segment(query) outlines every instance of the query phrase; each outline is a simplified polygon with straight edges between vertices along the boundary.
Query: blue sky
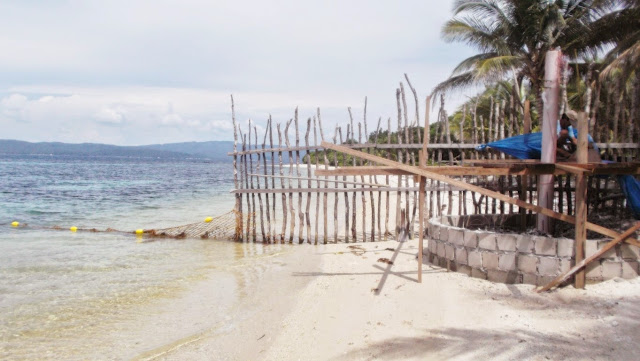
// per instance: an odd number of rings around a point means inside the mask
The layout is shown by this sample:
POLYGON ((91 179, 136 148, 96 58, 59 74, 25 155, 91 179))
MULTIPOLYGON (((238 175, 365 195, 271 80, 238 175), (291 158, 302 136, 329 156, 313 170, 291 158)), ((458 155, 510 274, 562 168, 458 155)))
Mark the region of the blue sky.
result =
MULTIPOLYGON (((451 16, 452 1, 194 1, 133 0, 69 1, 6 1, 0 3, 0 95, 0 138, 33 141, 92 142, 126 145, 233 139, 230 115, 230 94, 234 95, 237 120, 245 125, 250 118, 260 129, 271 114, 276 122, 284 123, 292 117, 297 106, 302 120, 313 116, 317 107, 321 108, 325 131, 349 120, 347 107, 352 107, 356 121, 363 118, 364 97, 368 97, 367 115, 370 132, 379 118, 396 117, 395 91, 407 72, 422 101, 435 85, 446 78, 457 63, 473 53, 462 44, 446 44, 440 38, 440 28, 451 16)), ((459 96, 449 99, 449 109, 463 100, 459 96)))

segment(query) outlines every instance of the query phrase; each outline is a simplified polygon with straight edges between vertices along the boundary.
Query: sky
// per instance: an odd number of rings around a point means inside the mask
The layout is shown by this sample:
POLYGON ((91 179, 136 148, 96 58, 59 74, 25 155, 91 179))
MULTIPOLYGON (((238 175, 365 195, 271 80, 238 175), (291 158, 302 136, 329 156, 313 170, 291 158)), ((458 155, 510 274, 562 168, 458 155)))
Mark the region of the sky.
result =
MULTIPOLYGON (((420 99, 420 117, 424 118, 424 100, 436 84, 446 79, 456 64, 474 52, 463 44, 449 44, 440 39, 440 28, 450 18, 453 0, 431 1, 370 1, 318 1, 122 0, 97 1, 87 0, 0 1, 0 139, 78 143, 86 142, 128 145, 220 140, 234 140, 231 116, 231 94, 234 98, 236 119, 246 133, 249 118, 259 130, 264 129, 269 116, 283 125, 293 117, 297 107, 301 125, 320 108, 325 136, 332 137, 334 126, 349 122, 349 106, 356 123, 364 120, 364 104, 367 97, 367 121, 369 133, 374 130, 380 117, 385 121, 391 116, 393 126, 397 118, 396 90, 403 80, 411 109, 415 109, 413 97, 403 76, 407 74, 420 99)), ((448 97, 447 108, 451 110, 466 99, 461 95, 448 97)))

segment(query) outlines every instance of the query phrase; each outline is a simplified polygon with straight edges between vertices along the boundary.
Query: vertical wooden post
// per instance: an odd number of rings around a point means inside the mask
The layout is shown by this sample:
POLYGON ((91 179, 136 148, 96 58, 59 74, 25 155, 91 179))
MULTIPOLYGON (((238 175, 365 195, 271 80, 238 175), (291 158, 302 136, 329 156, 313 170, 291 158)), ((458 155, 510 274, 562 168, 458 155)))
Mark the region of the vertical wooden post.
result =
MULTIPOLYGON (((541 161, 544 163, 555 163, 556 159, 556 150, 558 106, 560 67, 561 59, 562 55, 560 51, 547 51, 545 61, 545 70, 544 91, 543 96, 544 104, 542 126, 542 150, 541 161)), ((553 175, 540 175, 538 178, 538 205, 545 208, 552 209, 554 192, 553 175)), ((552 218, 539 213, 537 214, 537 228, 540 232, 551 233, 552 229, 552 218)))
MULTIPOLYGON (((585 174, 581 173, 576 175, 576 202, 575 215, 576 219, 575 228, 575 260, 577 264, 583 260, 585 255, 584 246, 587 232, 586 228, 587 216, 587 178, 585 174)), ((577 159, 577 163, 588 163, 588 142, 587 138, 588 126, 586 113, 580 112, 578 118, 578 136, 577 159)), ((575 275, 575 288, 584 288, 585 282, 585 271, 582 270, 575 275)))
MULTIPOLYGON (((234 154, 233 159, 233 163, 234 185, 235 189, 240 189, 242 186, 242 181, 238 175, 238 158, 237 154, 238 139, 233 96, 231 95, 232 122, 234 130, 234 139, 233 150, 234 154)), ((239 241, 243 239, 242 235, 243 233, 243 223, 242 200, 242 193, 235 193, 235 227, 234 240, 239 241)))
MULTIPOLYGON (((530 100, 525 100, 524 106, 523 127, 523 134, 529 134, 531 131, 531 123, 530 104, 530 100)), ((521 175, 521 186, 520 190, 518 194, 520 200, 527 201, 527 196, 529 185, 529 175, 521 175)), ((527 210, 523 208, 519 207, 520 221, 520 227, 522 232, 526 231, 527 223, 527 210)))
MULTIPOLYGON (((423 249, 425 213, 425 195, 426 177, 420 177, 419 180, 419 235, 418 258, 418 282, 422 283, 423 249)), ((430 96, 427 96, 426 100, 425 117, 425 124, 422 148, 419 154, 419 165, 422 167, 426 166, 427 162, 426 161, 428 157, 429 129, 430 96)))

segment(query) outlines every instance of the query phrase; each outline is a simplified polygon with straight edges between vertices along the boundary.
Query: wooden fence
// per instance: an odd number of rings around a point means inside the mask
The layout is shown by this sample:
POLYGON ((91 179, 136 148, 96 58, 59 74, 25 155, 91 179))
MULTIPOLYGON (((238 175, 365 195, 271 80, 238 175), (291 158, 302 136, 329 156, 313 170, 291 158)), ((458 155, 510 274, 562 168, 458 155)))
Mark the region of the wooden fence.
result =
MULTIPOLYGON (((397 92, 398 115, 393 125, 390 117, 386 122, 386 129, 382 129, 382 119, 378 119, 376 129, 370 133, 366 117, 366 99, 363 120, 354 123, 350 107, 347 126, 338 125, 329 132, 324 129, 320 109, 305 121, 300 121, 297 108, 292 119, 283 123, 274 123, 269 117, 264 133, 259 135, 256 126, 250 121, 245 133, 236 122, 232 99, 234 134, 234 151, 228 154, 233 157, 236 206, 236 240, 272 243, 293 243, 364 242, 415 236, 418 205, 418 181, 412 176, 391 174, 351 176, 316 176, 314 171, 335 166, 363 166, 372 165, 359 159, 323 149, 319 142, 329 141, 414 166, 418 163, 418 149, 422 148, 422 136, 425 124, 420 126, 417 95, 409 83, 415 99, 415 114, 410 122, 403 85, 397 92)), ((526 133, 531 129, 527 106, 521 114, 510 114, 497 106, 488 123, 471 110, 467 118, 474 118, 472 129, 461 126, 454 142, 444 104, 441 100, 435 132, 430 138, 427 157, 432 165, 451 165, 480 160, 487 162, 505 162, 508 158, 503 153, 476 150, 478 143, 496 140, 518 133, 526 133), (472 134, 470 142, 466 143, 465 134, 472 134)), ((428 216, 480 214, 524 214, 525 209, 435 181, 427 180, 426 207, 428 216)), ((485 176, 459 176, 458 179, 534 203, 537 198, 536 176, 489 175, 485 176)), ((626 212, 624 198, 614 178, 590 177, 589 210, 595 212, 606 210, 609 214, 620 215, 626 212)), ((573 215, 575 206, 574 177, 570 175, 557 175, 554 211, 573 215)), ((638 158, 640 147, 639 143, 598 143, 603 158, 618 161, 632 161, 638 158)))

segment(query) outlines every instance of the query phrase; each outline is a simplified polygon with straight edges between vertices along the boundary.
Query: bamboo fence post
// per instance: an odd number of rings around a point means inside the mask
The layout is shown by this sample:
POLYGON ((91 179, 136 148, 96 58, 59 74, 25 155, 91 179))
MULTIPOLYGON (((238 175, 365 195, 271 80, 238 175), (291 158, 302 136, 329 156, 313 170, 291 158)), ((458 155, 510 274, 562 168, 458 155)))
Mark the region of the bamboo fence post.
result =
MULTIPOLYGON (((424 244, 424 221, 425 195, 426 177, 419 177, 419 188, 418 192, 419 196, 419 230, 418 261, 418 283, 422 283, 423 254, 424 244)), ((419 152, 419 165, 422 167, 426 167, 426 158, 427 144, 423 142, 423 148, 419 152)))
MULTIPOLYGON (((334 242, 337 243, 338 237, 338 201, 339 203, 338 197, 338 193, 334 193, 334 228, 333 226, 334 231, 334 242)), ((340 134, 340 143, 342 143, 342 139, 340 127, 336 125, 335 131, 333 139, 333 143, 336 144, 336 138, 339 132, 340 134)), ((338 161, 337 152, 334 151, 334 166, 337 167, 338 165, 338 161)), ((338 188, 338 181, 337 183, 338 178, 336 175, 334 179, 335 181, 335 188, 338 188)))
MULTIPOLYGON (((300 142, 298 120, 298 108, 296 108, 295 113, 294 122, 295 128, 296 152, 295 156, 296 172, 298 177, 300 177, 300 171, 299 166, 301 161, 300 156, 300 151, 298 150, 300 142)), ((302 199, 303 197, 302 192, 298 192, 298 214, 299 218, 298 239, 299 244, 303 243, 304 221, 304 214, 302 204, 303 200, 302 199)), ((299 178, 297 182, 298 189, 302 189, 301 181, 299 178)))
MULTIPOLYGON (((402 195, 399 189, 396 194, 396 215, 395 235, 396 239, 400 239, 401 231, 400 227, 401 223, 401 199, 402 195)), ((401 145, 402 143, 402 138, 401 134, 402 126, 402 121, 400 97, 400 89, 396 89, 396 96, 398 116, 398 134, 397 132, 398 144, 401 145)), ((399 148, 397 151, 397 162, 403 163, 402 151, 399 148)), ((402 187, 402 177, 400 174, 398 177, 398 187, 402 187)))
MULTIPOLYGON (((257 236, 256 233, 257 229, 256 224, 256 210, 255 197, 255 193, 251 193, 252 205, 251 209, 252 215, 252 239, 255 244, 257 236)), ((250 118, 249 120, 248 139, 248 149, 250 150, 252 149, 251 140, 251 128, 252 123, 250 118)), ((252 155, 250 152, 249 157, 249 169, 251 174, 255 173, 253 169, 253 164, 252 155)), ((254 186, 254 177, 250 175, 250 183, 251 189, 255 189, 254 186)))
MULTIPOLYGON (((351 227, 351 235, 353 239, 353 242, 357 242, 357 223, 356 225, 357 220, 356 215, 357 211, 356 200, 357 192, 355 191, 356 185, 353 186, 354 190, 352 196, 352 211, 351 218, 352 216, 351 227)), ((347 137, 350 145, 355 143, 355 130, 352 113, 350 107, 348 107, 348 111, 350 119, 350 127, 347 128, 347 137), (348 136, 351 135, 351 137, 348 136)), ((356 167, 356 158, 352 156, 352 165, 356 167)), ((353 179, 356 180, 355 176, 353 179)))
MULTIPOLYGON (((390 193, 388 190, 386 193, 386 201, 385 224, 385 229, 384 238, 386 239, 390 234, 388 224, 389 220, 390 202, 390 193)), ((387 134, 387 144, 390 145, 391 143, 391 120, 389 116, 387 124, 388 125, 387 134)), ((386 174, 385 179, 386 184, 390 184, 390 178, 386 174)), ((387 151, 387 156, 390 160, 391 156, 391 152, 390 147, 387 151)))
MULTIPOLYGON (((233 158, 234 189, 240 189, 242 186, 242 179, 239 179, 238 174, 238 165, 237 167, 238 159, 237 152, 238 138, 234 104, 233 95, 231 95, 232 124, 234 129, 233 158)), ((244 238, 242 236, 244 227, 243 224, 242 199, 242 193, 235 193, 235 224, 234 241, 240 241, 244 238)))
MULTIPOLYGON (((316 193, 316 200, 315 223, 315 229, 314 244, 318 245, 319 227, 319 221, 320 215, 319 211, 320 201, 320 193, 316 193)), ((316 148, 314 152, 315 156, 315 166, 316 174, 319 167, 319 159, 320 157, 318 148, 317 135, 317 128, 316 117, 314 114, 313 121, 314 145, 316 148)), ((321 183, 317 175, 314 174, 316 181, 316 187, 321 189, 321 183)))
MULTIPOLYGON (((264 168, 265 182, 265 189, 269 189, 269 179, 265 176, 268 176, 267 154, 265 150, 266 145, 266 141, 268 134, 269 129, 271 125, 271 121, 270 118, 267 122, 267 126, 262 144, 262 156, 264 168)), ((267 193, 265 197, 266 203, 266 208, 267 230, 267 240, 263 239, 263 242, 271 243, 272 235, 270 208, 269 194, 267 193)))
MULTIPOLYGON (((417 133, 418 143, 422 145, 422 140, 420 132, 419 115, 419 102, 416 90, 415 89, 412 85, 406 73, 404 75, 408 85, 412 92, 414 96, 415 112, 415 117, 414 121, 417 127, 417 133)), ((412 138, 413 140, 413 135, 412 138)))
MULTIPOLYGON (((276 238, 276 230, 275 228, 277 224, 276 207, 276 196, 275 191, 272 195, 272 205, 273 223, 272 238, 274 243, 276 243, 275 236, 276 238)), ((271 150, 271 174, 272 176, 271 183, 272 189, 276 189, 275 184, 275 178, 272 177, 276 175, 275 174, 275 153, 271 150)), ((272 118, 269 114, 269 141, 270 149, 273 149, 273 145, 272 118)))
MULTIPOLYGON (((258 196, 260 215, 260 223, 262 239, 263 244, 266 240, 266 235, 264 227, 265 222, 264 222, 262 194, 259 191, 258 196)), ((255 172, 256 174, 260 174, 260 166, 262 153, 257 153, 257 160, 255 172)), ((257 128, 258 127, 254 126, 254 135, 256 147, 257 149, 258 141, 257 132, 257 128)), ((260 179, 256 177, 257 187, 256 189, 260 190, 260 179)), ((267 180, 265 177, 265 183, 267 180)))
MULTIPOLYGON (((310 217, 309 213, 311 200, 311 193, 307 191, 307 198, 305 214, 306 222, 306 227, 307 243, 311 244, 311 234, 310 236, 311 228, 310 217)), ((306 151, 307 167, 307 173, 308 179, 307 184, 309 191, 311 188, 311 167, 310 154, 308 150, 306 151)), ((307 129, 305 135, 305 146, 309 148, 309 136, 311 124, 311 118, 308 118, 307 123, 307 129)), ((317 213, 316 218, 317 220, 317 213)))
MULTIPOLYGON (((295 232, 295 220, 296 214, 293 202, 294 196, 292 191, 291 178, 288 178, 288 186, 290 190, 289 195, 289 199, 290 223, 289 243, 293 243, 294 236, 295 232)), ((289 177, 293 177, 293 153, 291 149, 289 137, 288 132, 289 127, 293 121, 293 119, 288 121, 284 131, 286 148, 288 148, 289 166, 289 177)))
MULTIPOLYGON (((413 177, 405 176, 405 182, 407 191, 405 191, 405 214, 406 214, 404 226, 406 233, 411 240, 412 237, 410 223, 411 222, 409 214, 410 206, 410 200, 409 193, 408 189, 411 188, 409 184, 413 177)), ((409 136, 411 133, 409 129, 407 106, 403 83, 400 81, 400 86, 401 96, 403 108, 403 116, 405 125, 404 129, 405 137, 405 145, 413 144, 413 140, 409 136)), ((408 165, 412 158, 412 154, 408 148, 405 152, 405 158, 408 165)), ((415 192, 414 194, 414 200, 415 198, 415 192)))
MULTIPOLYGON (((377 198, 378 202, 377 207, 378 210, 377 215, 378 239, 381 239, 381 202, 382 196, 381 192, 377 192, 377 198)), ((376 226, 375 218, 375 214, 374 197, 373 192, 370 192, 370 196, 372 212, 372 242, 376 240, 375 235, 375 224, 376 226)), ((375 152, 375 146, 377 146, 381 122, 381 118, 380 116, 374 138, 374 154, 375 152)), ((369 176, 370 182, 373 182, 372 176, 369 176)), ((377 184, 378 180, 376 175, 375 180, 377 184)))
MULTIPOLYGON (((366 242, 366 199, 364 191, 361 192, 362 212, 362 238, 363 242, 366 242)), ((361 124, 362 123, 358 122, 358 131, 359 143, 362 144, 362 129, 361 124)), ((364 176, 359 177, 364 184, 365 180, 364 176)), ((359 163, 361 167, 363 164, 362 159, 359 159, 359 163)), ((362 150, 366 152, 366 148, 362 150)), ((354 204, 354 209, 355 207, 355 202, 354 204)), ((354 160, 355 162, 355 157, 354 160)))
MULTIPOLYGON (((248 215, 247 219, 246 240, 249 241, 250 239, 251 224, 251 220, 253 217, 249 194, 246 198, 247 204, 247 209, 248 215)), ((246 155, 243 155, 244 179, 245 177, 245 189, 252 189, 249 186, 248 166, 247 163, 246 155)), ((246 141, 246 135, 241 134, 242 140, 243 138, 243 143, 242 148, 243 152, 247 150, 246 141)))
MULTIPOLYGON (((349 225, 349 219, 350 213, 348 196, 348 192, 344 191, 345 209, 345 243, 349 243, 349 232, 350 234, 349 225)), ((343 144, 341 127, 338 127, 338 135, 339 133, 340 144, 343 144)), ((347 123, 347 131, 346 138, 349 139, 350 126, 347 123)), ((348 156, 343 156, 343 163, 347 165, 348 156)), ((346 181, 347 177, 343 175, 343 180, 346 181)), ((346 183, 344 183, 345 190, 347 187, 346 183)))
MULTIPOLYGON (((431 95, 427 95, 425 101, 425 114, 424 118, 425 126, 424 124, 423 147, 423 153, 424 165, 425 167, 429 158, 428 150, 428 146, 430 141, 430 113, 431 99, 431 95)), ((429 198, 429 207, 428 218, 431 218, 432 214, 433 200, 433 193, 431 190, 429 198)), ((427 179, 425 177, 424 182, 425 188, 427 179)), ((433 183, 430 179, 429 182, 431 186, 433 183)), ((420 220, 424 223, 424 218, 420 220)), ((426 196, 426 188, 424 191, 426 196)))
MULTIPOLYGON (((473 119, 473 133, 472 137, 473 141, 474 144, 478 144, 478 139, 479 141, 478 135, 478 131, 477 112, 477 108, 479 100, 479 97, 477 97, 475 103, 474 102, 473 119)), ((479 159, 479 155, 477 150, 474 151, 475 156, 474 159, 479 159)))
MULTIPOLYGON (((280 242, 284 244, 285 240, 286 230, 288 213, 287 196, 284 191, 281 195, 282 206, 283 216, 282 227, 280 237, 280 242)), ((280 123, 277 123, 277 127, 279 143, 278 148, 280 149, 278 152, 279 165, 279 169, 281 184, 281 188, 285 189, 284 175, 283 168, 282 145, 282 135, 280 125, 280 123)))
MULTIPOLYGON (((323 243, 327 245, 328 239, 328 213, 327 211, 328 195, 326 191, 323 194, 323 215, 324 213, 323 222, 323 243)), ((317 108, 317 116, 320 136, 322 141, 324 141, 323 129, 321 121, 320 108, 317 108)), ((329 165, 327 154, 327 150, 323 148, 323 160, 325 165, 325 169, 328 169, 329 165)), ((325 181, 324 184, 324 188, 328 187, 327 177, 324 177, 325 181)), ((337 176, 335 179, 337 180, 337 176)), ((335 143, 335 136, 334 141, 335 143)))

